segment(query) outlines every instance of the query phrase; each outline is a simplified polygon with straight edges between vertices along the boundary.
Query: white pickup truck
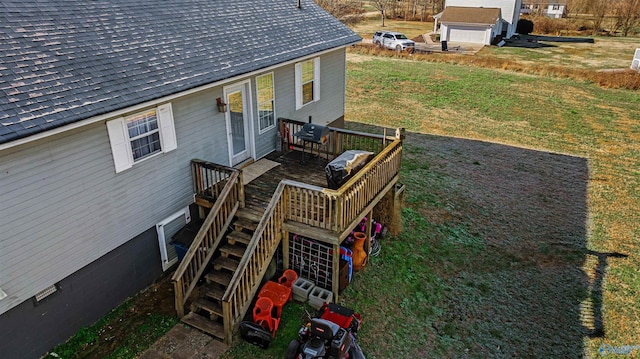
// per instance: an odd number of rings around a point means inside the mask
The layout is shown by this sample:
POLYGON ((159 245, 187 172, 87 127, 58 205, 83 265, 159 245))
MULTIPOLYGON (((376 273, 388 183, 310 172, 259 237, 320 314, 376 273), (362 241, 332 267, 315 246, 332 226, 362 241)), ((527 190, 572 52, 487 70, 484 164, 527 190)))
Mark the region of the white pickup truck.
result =
POLYGON ((415 50, 415 42, 409 39, 403 34, 398 32, 382 31, 378 31, 374 33, 372 42, 375 46, 380 47, 384 47, 390 49, 394 49, 398 52, 406 51, 412 54, 415 50))

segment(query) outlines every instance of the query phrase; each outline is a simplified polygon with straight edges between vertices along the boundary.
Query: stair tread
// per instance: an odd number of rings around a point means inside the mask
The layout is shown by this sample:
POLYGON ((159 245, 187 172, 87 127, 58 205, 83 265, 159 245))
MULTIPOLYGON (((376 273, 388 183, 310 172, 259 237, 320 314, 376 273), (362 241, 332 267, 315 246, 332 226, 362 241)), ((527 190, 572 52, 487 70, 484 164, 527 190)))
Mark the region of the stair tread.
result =
POLYGON ((216 258, 213 260, 213 264, 215 268, 221 267, 229 270, 233 272, 234 271, 236 270, 239 264, 239 261, 230 258, 226 258, 221 256, 221 257, 216 258))
POLYGON ((244 207, 246 208, 239 209, 236 213, 237 218, 246 219, 252 222, 259 223, 262 218, 264 214, 265 210, 261 208, 249 207, 244 207))
POLYGON ((243 232, 237 231, 233 231, 227 235, 227 239, 231 242, 234 242, 232 243, 238 242, 242 243, 246 245, 250 243, 252 236, 249 234, 243 232))
POLYGON ((180 320, 189 325, 205 332, 211 335, 220 339, 224 339, 224 326, 216 321, 213 321, 207 318, 196 313, 190 312, 180 320))
POLYGON ((200 292, 204 297, 206 297, 211 298, 217 300, 221 300, 224 295, 225 291, 225 289, 221 288, 221 287, 206 283, 202 285, 200 292))
POLYGON ((239 227, 253 231, 255 231, 258 225, 258 222, 253 221, 253 220, 242 217, 238 217, 234 224, 237 227, 235 228, 239 227))
POLYGON ((231 274, 219 271, 211 271, 205 275, 205 280, 206 278, 207 282, 211 282, 218 283, 225 286, 228 286, 232 278, 231 274))
POLYGON ((203 298, 199 298, 193 302, 192 301, 192 305, 205 310, 210 313, 222 316, 223 314, 222 306, 220 304, 210 300, 203 298))
POLYGON ((245 252, 246 248, 246 247, 235 245, 230 244, 226 244, 220 247, 220 251, 224 253, 230 254, 236 257, 241 258, 242 258, 245 252))

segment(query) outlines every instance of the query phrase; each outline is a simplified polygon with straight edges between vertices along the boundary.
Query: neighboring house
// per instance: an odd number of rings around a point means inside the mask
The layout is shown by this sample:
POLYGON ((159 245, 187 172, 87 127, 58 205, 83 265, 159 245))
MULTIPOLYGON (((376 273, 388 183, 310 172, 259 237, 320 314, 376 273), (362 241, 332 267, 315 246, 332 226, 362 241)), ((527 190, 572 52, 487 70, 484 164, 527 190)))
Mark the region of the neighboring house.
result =
POLYGON ((637 48, 635 51, 634 56, 632 60, 632 62, 630 66, 630 69, 640 72, 640 48, 637 48))
MULTIPOLYGON (((501 27, 496 33, 504 38, 509 38, 515 34, 519 17, 522 0, 446 0, 445 5, 445 10, 449 7, 456 7, 493 9, 500 8, 501 27)), ((466 30, 475 33, 468 36, 479 40, 480 36, 479 37, 477 25, 466 30)), ((478 24, 480 19, 471 18, 467 20, 471 24, 478 24)), ((477 15, 487 16, 488 13, 482 12, 478 12, 477 15)), ((441 33, 441 40, 442 38, 442 31, 441 33)), ((486 22, 487 20, 482 20, 486 22)))
POLYGON ((479 8, 450 6, 445 8, 440 18, 441 28, 440 27, 441 41, 476 43, 490 45, 495 37, 501 34, 502 28, 501 10, 498 8, 479 8))
POLYGON ((194 203, 190 160, 197 158, 233 166, 245 160, 261 158, 276 148, 276 117, 306 120, 313 114, 313 123, 341 125, 344 116, 346 48, 362 39, 310 0, 294 1, 253 0, 179 1, 123 0, 7 0, 0 5, 0 231, 0 358, 37 358, 160 277, 175 262, 165 245, 169 225, 181 226, 191 219, 190 206, 194 203))
POLYGON ((563 18, 566 14, 567 8, 567 4, 566 0, 523 0, 522 5, 520 10, 520 14, 535 15, 541 15, 553 18, 563 18))

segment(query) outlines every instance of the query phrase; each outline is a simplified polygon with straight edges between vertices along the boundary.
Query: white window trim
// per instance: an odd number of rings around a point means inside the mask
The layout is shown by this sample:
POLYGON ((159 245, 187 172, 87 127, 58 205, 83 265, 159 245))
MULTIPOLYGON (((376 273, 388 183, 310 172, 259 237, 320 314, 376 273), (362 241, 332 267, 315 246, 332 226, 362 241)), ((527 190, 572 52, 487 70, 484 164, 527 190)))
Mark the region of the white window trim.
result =
POLYGON ((166 240, 164 230, 164 226, 165 226, 174 220, 184 215, 186 225, 189 224, 191 220, 189 208, 188 206, 183 209, 175 213, 169 217, 165 219, 156 225, 158 240, 162 264, 163 271, 165 271, 175 264, 178 259, 177 257, 171 260, 168 259, 168 255, 166 245, 166 240))
POLYGON ((305 106, 320 100, 320 59, 321 58, 317 57, 312 59, 314 63, 314 84, 313 88, 314 96, 313 100, 305 104, 302 103, 302 63, 312 60, 303 61, 295 64, 295 76, 296 106, 296 110, 298 110, 305 106))
POLYGON ((116 173, 124 171, 130 168, 135 164, 142 162, 157 155, 175 150, 177 145, 172 107, 170 102, 156 107, 156 115, 158 123, 158 130, 160 134, 160 141, 161 151, 134 161, 129 134, 125 117, 121 117, 106 122, 114 163, 116 173))
POLYGON ((275 97, 276 99, 275 90, 275 77, 274 72, 270 72, 255 77, 256 89, 256 93, 257 115, 258 113, 257 119, 258 129, 260 135, 275 128, 276 126, 277 119, 275 107, 275 97), (272 100, 273 104, 273 113, 274 121, 273 125, 269 126, 264 129, 260 129, 260 109, 258 79, 264 76, 268 76, 269 74, 272 78, 273 96, 272 100))

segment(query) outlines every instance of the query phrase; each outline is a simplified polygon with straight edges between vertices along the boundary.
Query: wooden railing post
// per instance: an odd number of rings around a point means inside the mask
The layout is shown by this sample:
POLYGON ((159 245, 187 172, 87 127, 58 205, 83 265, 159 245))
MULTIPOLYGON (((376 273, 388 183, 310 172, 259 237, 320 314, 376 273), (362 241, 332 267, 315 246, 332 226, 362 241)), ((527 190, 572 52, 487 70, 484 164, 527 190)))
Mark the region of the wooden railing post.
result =
POLYGON ((175 306, 178 318, 179 317, 180 318, 184 316, 184 304, 183 302, 184 294, 181 280, 177 280, 179 281, 174 282, 175 302, 175 306))
POLYGON ((239 176, 239 181, 238 196, 238 200, 240 204, 240 208, 245 208, 245 193, 243 176, 243 171, 240 171, 239 176))
POLYGON ((232 341, 233 327, 233 320, 231 306, 231 302, 225 301, 222 302, 223 312, 223 316, 224 330, 225 332, 224 337, 224 341, 226 345, 231 345, 232 341))

